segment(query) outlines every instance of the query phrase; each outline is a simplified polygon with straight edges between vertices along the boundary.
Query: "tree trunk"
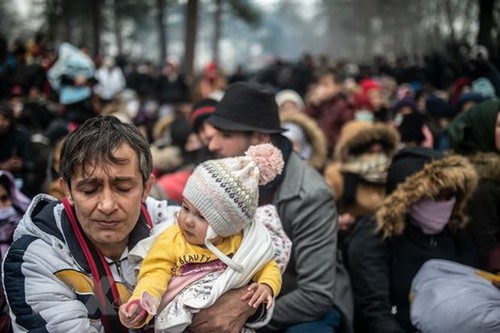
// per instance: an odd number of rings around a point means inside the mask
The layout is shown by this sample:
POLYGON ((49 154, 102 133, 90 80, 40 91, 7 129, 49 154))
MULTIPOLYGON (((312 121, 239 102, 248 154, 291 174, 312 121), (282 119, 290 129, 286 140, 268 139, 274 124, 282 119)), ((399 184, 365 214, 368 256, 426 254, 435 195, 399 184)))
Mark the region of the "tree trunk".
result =
POLYGON ((188 0, 187 4, 186 13, 186 35, 184 65, 184 72, 189 83, 191 83, 193 79, 194 69, 194 63, 195 49, 197 28, 198 18, 198 0, 188 0))
POLYGON ((74 20, 73 16, 74 12, 72 6, 72 5, 69 0, 64 0, 62 3, 62 16, 64 33, 63 39, 64 41, 72 44, 74 43, 73 38, 72 20, 74 20))
POLYGON ((123 41, 121 33, 121 18, 120 1, 122 0, 114 0, 113 6, 114 12, 114 29, 118 52, 119 55, 123 54, 123 41))
POLYGON ((92 8, 91 9, 92 13, 93 35, 93 56, 97 58, 100 54, 100 48, 101 26, 101 0, 92 0, 91 3, 92 8))
POLYGON ((454 19, 456 12, 457 14, 456 8, 452 8, 452 5, 450 1, 445 1, 444 4, 444 8, 448 23, 447 21, 450 31, 450 39, 452 43, 454 43, 458 40, 456 40, 456 35, 454 27, 454 19))
POLYGON ((166 58, 167 52, 167 44, 165 26, 165 4, 164 0, 157 0, 158 21, 159 43, 160 47, 159 54, 159 64, 163 64, 166 58))
POLYGON ((491 33, 493 25, 493 11, 495 0, 479 0, 479 30, 477 38, 477 43, 485 46, 491 53, 492 49, 492 38, 491 33))
POLYGON ((219 44, 221 37, 221 28, 222 24, 221 20, 222 12, 222 0, 215 0, 216 9, 214 15, 214 23, 213 48, 213 61, 218 67, 219 63, 219 44))
MULTIPOLYGON (((47 26, 47 39, 51 41, 55 41, 56 39, 56 26, 57 18, 55 12, 55 7, 56 5, 54 0, 48 0, 46 4, 46 13, 45 11, 46 18, 45 18, 47 26)), ((2 28, 4 28, 3 25, 2 28)))

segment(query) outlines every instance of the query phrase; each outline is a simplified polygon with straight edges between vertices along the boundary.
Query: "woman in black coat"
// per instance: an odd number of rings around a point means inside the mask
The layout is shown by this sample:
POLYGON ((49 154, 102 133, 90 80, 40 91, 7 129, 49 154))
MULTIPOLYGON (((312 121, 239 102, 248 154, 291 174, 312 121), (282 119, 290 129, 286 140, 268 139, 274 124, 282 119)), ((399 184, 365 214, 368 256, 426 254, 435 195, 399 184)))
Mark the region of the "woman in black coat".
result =
POLYGON ((386 188, 388 195, 382 206, 375 215, 357 221, 353 228, 345 255, 354 294, 356 332, 402 332, 416 332, 410 321, 409 309, 410 307, 409 296, 411 281, 421 266, 429 259, 447 259, 476 267, 477 263, 474 245, 464 230, 467 220, 465 213, 466 202, 476 187, 477 176, 472 166, 465 158, 458 156, 443 157, 440 153, 426 148, 415 147, 402 149, 394 158, 389 170, 386 188))

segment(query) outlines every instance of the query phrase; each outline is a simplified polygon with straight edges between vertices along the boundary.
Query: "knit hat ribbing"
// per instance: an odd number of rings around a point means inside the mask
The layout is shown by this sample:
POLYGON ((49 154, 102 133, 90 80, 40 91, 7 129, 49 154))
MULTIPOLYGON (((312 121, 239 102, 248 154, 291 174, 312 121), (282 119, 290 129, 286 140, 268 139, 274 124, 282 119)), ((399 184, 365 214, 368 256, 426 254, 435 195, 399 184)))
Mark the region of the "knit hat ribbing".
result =
POLYGON ((258 186, 266 184, 275 178, 282 170, 284 164, 281 152, 275 147, 270 144, 263 144, 251 147, 246 151, 245 156, 206 161, 198 166, 189 179, 182 195, 193 204, 203 216, 216 234, 225 237, 238 233, 246 226, 252 223, 258 203, 258 186))

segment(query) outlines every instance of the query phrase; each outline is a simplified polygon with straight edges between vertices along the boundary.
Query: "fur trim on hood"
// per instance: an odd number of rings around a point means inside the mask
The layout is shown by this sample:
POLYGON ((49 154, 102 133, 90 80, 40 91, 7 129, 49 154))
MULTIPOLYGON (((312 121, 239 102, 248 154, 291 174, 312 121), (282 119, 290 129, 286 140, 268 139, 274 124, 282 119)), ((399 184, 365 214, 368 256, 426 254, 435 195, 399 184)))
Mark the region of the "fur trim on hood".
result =
POLYGON ((285 123, 287 122, 294 123, 301 127, 310 143, 313 151, 308 163, 317 170, 322 170, 327 162, 327 148, 326 137, 314 119, 303 113, 299 112, 286 112, 280 114, 281 123, 285 123))
POLYGON ((399 184, 395 190, 385 199, 383 204, 376 213, 377 225, 377 230, 382 233, 384 238, 401 235, 406 227, 407 214, 411 206, 424 197, 435 197, 442 189, 453 189, 456 193, 456 203, 453 209, 448 225, 453 230, 459 229, 464 227, 468 221, 466 214, 466 204, 476 188, 478 177, 471 163, 464 157, 456 155, 450 155, 442 159, 431 162, 425 165, 423 169, 408 177, 404 182, 399 184))
POLYGON ((169 116, 165 116, 156 122, 153 128, 153 136, 154 140, 161 140, 159 139, 166 137, 164 136, 170 137, 170 128, 175 119, 173 115, 167 115, 169 116))
POLYGON ((335 149, 335 160, 345 162, 354 149, 362 147, 377 140, 383 144, 385 153, 390 157, 394 154, 399 143, 400 139, 399 133, 390 126, 384 123, 374 123, 359 121, 352 121, 346 124, 345 124, 341 131, 341 135, 335 149))
POLYGON ((473 155, 467 156, 474 166, 480 178, 485 179, 489 179, 495 181, 500 182, 500 153, 491 152, 489 153, 478 153, 473 155))

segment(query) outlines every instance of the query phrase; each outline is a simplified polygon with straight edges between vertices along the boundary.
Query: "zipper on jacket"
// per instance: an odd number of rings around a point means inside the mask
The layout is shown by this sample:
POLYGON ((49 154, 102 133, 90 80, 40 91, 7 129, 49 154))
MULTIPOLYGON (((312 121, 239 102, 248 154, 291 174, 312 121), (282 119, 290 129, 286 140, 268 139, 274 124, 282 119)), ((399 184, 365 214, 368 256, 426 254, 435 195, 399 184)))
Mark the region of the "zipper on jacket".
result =
POLYGON ((429 246, 436 247, 437 245, 437 240, 433 237, 435 236, 431 236, 430 239, 429 244, 431 245, 429 246))
POLYGON ((118 274, 120 278, 122 283, 124 283, 127 288, 132 291, 133 291, 134 287, 128 283, 124 276, 122 271, 121 262, 119 261, 115 261, 114 264, 116 265, 118 274))

